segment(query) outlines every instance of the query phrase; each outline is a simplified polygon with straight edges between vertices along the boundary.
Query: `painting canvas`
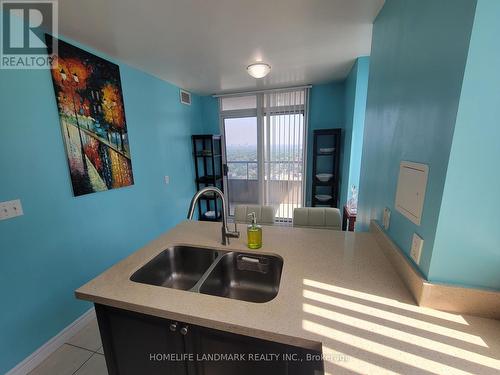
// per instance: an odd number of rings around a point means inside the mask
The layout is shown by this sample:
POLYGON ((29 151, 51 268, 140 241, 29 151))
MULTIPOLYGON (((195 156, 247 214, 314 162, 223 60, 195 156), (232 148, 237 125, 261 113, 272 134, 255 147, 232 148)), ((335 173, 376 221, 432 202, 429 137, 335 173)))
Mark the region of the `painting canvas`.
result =
MULTIPOLYGON (((119 66, 74 46, 59 40, 57 55, 53 56, 51 73, 58 109, 63 138, 67 156, 74 195, 76 196, 128 186, 134 183, 124 106, 121 86, 119 66)), ((46 35, 47 40, 53 37, 46 35)))

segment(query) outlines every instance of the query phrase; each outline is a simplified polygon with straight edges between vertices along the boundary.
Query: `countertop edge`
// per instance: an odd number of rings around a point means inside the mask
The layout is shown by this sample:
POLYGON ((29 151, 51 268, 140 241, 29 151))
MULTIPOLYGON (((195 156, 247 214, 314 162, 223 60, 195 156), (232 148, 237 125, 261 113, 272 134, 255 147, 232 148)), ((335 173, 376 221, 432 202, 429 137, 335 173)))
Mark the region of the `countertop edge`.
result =
POLYGON ((171 320, 178 320, 187 323, 232 333, 294 346, 306 349, 321 351, 323 343, 322 342, 310 340, 299 337, 286 335, 284 334, 251 328, 243 326, 226 323, 210 319, 206 319, 190 315, 182 314, 162 309, 157 309, 141 305, 137 305, 79 292, 77 288, 74 294, 77 299, 83 300, 94 303, 135 312, 142 314, 150 315, 171 320))

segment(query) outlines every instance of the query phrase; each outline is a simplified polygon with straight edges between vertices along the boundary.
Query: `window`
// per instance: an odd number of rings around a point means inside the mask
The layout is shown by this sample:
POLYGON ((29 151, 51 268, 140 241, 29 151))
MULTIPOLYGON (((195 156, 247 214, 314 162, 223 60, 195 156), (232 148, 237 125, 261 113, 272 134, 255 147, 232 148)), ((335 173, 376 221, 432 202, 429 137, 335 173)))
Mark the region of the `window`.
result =
POLYGON ((221 115, 225 145, 225 154, 228 171, 226 187, 232 213, 236 204, 257 204, 274 206, 278 220, 285 223, 290 222, 293 216, 293 209, 303 205, 305 190, 306 123, 308 88, 264 92, 252 95, 222 97, 220 101, 221 115))
POLYGON ((251 109, 255 109, 257 105, 256 103, 257 99, 256 95, 249 96, 239 96, 223 98, 222 97, 221 104, 222 111, 234 110, 251 109))

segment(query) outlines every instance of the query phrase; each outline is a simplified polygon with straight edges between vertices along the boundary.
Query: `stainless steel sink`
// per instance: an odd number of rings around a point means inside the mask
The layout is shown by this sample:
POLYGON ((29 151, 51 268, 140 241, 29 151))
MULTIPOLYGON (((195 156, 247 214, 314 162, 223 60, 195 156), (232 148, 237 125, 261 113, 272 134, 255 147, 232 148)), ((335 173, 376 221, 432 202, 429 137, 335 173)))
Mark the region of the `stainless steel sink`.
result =
POLYGON ((223 251, 185 246, 173 246, 162 252, 133 274, 130 279, 136 282, 206 294, 245 301, 260 303, 267 302, 276 297, 279 289, 283 262, 282 258, 274 255, 223 251))
POLYGON ((162 252, 133 274, 130 279, 136 282, 184 290, 189 290, 194 287, 218 256, 217 251, 186 246, 173 246, 162 252))
POLYGON ((278 293, 283 263, 282 259, 275 256, 230 252, 222 256, 201 285, 199 289, 200 293, 241 300, 260 303, 267 302, 275 298, 278 293))

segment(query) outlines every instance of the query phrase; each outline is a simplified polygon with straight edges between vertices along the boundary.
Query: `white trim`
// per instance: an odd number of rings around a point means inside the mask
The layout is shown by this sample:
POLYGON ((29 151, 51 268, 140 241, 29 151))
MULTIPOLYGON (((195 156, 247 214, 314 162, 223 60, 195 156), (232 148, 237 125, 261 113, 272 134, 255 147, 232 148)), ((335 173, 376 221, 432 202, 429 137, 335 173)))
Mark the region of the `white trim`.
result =
POLYGON ((256 100, 257 108, 256 112, 261 112, 256 114, 257 122, 257 155, 258 183, 258 199, 259 205, 263 205, 265 201, 265 184, 263 183, 265 179, 264 163, 265 159, 264 140, 264 134, 263 113, 262 113, 264 106, 263 100, 265 95, 259 94, 256 96, 256 100))
POLYGON ((31 354, 5 374, 8 375, 25 375, 27 374, 39 365, 54 352, 95 318, 95 312, 94 308, 91 308, 77 319, 62 330, 56 335, 31 354))
POLYGON ((213 97, 215 98, 228 97, 241 96, 245 96, 253 94, 266 93, 274 92, 287 91, 292 91, 304 89, 308 89, 312 88, 312 85, 305 85, 303 86, 288 87, 282 88, 268 89, 249 91, 244 92, 240 92, 221 94, 214 94, 213 97))
POLYGON ((304 207, 308 206, 307 198, 308 194, 307 188, 308 170, 308 146, 309 138, 308 140, 309 128, 309 104, 310 88, 306 88, 304 95, 304 128, 303 143, 304 141, 303 150, 303 184, 302 182, 303 205, 304 207))

